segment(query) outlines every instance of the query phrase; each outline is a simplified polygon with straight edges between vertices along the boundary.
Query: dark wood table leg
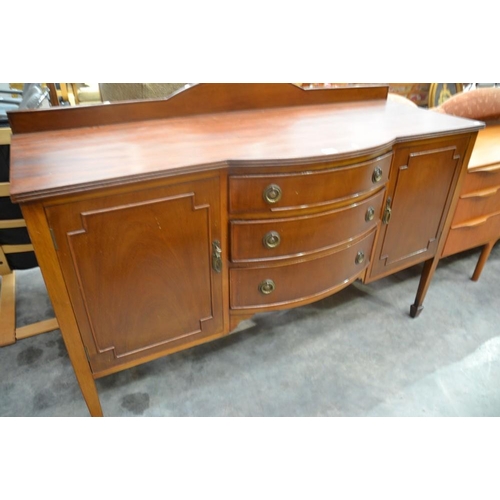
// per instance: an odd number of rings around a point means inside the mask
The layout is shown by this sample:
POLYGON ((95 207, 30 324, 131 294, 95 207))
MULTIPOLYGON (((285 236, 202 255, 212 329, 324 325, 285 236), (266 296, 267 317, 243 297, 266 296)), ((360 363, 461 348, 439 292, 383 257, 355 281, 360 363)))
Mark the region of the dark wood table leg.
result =
POLYGON ((410 316, 413 318, 417 317, 423 309, 423 302, 431 281, 433 275, 439 261, 438 257, 425 261, 420 280, 414 304, 411 305, 410 310, 410 316))

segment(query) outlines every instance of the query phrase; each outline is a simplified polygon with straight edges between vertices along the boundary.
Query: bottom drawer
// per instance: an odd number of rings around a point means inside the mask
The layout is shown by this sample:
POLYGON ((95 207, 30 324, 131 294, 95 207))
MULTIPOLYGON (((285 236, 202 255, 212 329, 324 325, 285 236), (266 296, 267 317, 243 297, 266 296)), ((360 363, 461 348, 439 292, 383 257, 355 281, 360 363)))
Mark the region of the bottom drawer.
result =
POLYGON ((359 276, 368 265, 374 239, 375 231, 372 231, 361 239, 342 249, 329 255, 296 263, 264 267, 236 268, 230 270, 230 304, 232 309, 247 309, 271 307, 291 304, 313 298, 334 290, 359 276))
POLYGON ((441 257, 446 257, 462 251, 474 248, 500 238, 500 214, 490 217, 477 224, 468 226, 464 225, 451 229, 448 235, 447 240, 441 257))

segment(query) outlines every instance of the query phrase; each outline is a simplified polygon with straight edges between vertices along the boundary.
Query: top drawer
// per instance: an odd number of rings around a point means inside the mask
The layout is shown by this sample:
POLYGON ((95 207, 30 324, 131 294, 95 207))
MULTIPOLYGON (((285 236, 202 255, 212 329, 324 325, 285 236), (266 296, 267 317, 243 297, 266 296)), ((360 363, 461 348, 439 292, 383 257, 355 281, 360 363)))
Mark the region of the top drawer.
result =
POLYGON ((355 197, 362 193, 379 188, 387 182, 391 162, 392 152, 376 159, 358 164, 317 171, 306 171, 298 173, 269 175, 233 175, 229 177, 229 209, 231 213, 258 212, 275 212, 325 205, 333 202, 355 197))
POLYGON ((461 192, 463 194, 468 194, 490 188, 500 186, 500 161, 499 163, 473 169, 474 170, 469 169, 464 182, 461 192))

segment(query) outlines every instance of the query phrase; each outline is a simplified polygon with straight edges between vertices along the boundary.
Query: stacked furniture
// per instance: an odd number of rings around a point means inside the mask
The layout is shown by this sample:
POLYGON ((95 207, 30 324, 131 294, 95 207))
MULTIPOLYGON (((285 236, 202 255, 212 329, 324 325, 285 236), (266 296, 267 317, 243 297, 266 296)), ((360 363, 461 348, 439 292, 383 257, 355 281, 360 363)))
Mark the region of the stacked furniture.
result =
POLYGON ((442 253, 476 137, 484 123, 431 112, 387 98, 387 86, 308 90, 286 84, 198 84, 165 100, 109 104, 105 106, 11 113, 12 143, 11 197, 21 205, 73 367, 91 415, 103 415, 94 379, 229 334, 241 320, 258 312, 284 309, 314 302, 341 289, 358 279, 368 283, 417 264, 423 264, 420 282, 410 314, 417 317, 442 253))

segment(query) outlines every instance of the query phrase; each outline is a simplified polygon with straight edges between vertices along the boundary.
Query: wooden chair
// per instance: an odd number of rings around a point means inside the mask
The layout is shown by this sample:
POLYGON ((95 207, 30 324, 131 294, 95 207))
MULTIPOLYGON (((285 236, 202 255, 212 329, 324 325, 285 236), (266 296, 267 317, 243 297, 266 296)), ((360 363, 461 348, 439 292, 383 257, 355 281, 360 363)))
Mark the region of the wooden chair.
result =
MULTIPOLYGON (((7 239, 0 237, 0 274, 1 278, 0 301, 0 346, 12 344, 17 340, 58 329, 58 324, 55 318, 20 327, 16 327, 15 288, 15 270, 19 260, 24 261, 22 268, 37 266, 36 258, 26 230, 26 224, 18 207, 10 202, 9 195, 9 183, 5 179, 4 174, 0 187, 0 196, 2 211, 0 215, 0 233, 8 231, 15 236, 22 235, 18 242, 1 243, 7 239), (10 218, 5 217, 13 214, 18 217, 10 218)), ((0 132, 0 148, 2 148, 2 162, 8 161, 8 151, 11 133, 9 127, 1 127, 0 132)))

